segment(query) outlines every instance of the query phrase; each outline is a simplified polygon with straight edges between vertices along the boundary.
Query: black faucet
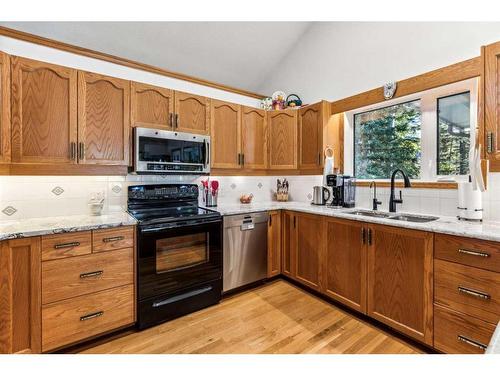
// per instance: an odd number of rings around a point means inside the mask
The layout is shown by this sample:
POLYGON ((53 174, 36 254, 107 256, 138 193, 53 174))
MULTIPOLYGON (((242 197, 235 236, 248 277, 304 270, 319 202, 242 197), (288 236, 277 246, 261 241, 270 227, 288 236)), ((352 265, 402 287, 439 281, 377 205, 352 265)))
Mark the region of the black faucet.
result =
POLYGON ((370 184, 369 188, 371 189, 373 185, 374 191, 373 198, 372 203, 373 201, 373 210, 376 211, 379 205, 383 203, 377 199, 376 194, 376 182, 374 181, 373 180, 370 184))
POLYGON ((401 203, 403 203, 401 189, 400 191, 400 195, 399 199, 395 199, 394 192, 395 184, 394 182, 396 174, 399 172, 402 174, 404 181, 404 187, 407 188, 411 187, 411 184, 409 179, 402 169, 397 169, 392 173, 391 180, 391 187, 389 205, 389 212, 396 212, 396 204, 401 203))

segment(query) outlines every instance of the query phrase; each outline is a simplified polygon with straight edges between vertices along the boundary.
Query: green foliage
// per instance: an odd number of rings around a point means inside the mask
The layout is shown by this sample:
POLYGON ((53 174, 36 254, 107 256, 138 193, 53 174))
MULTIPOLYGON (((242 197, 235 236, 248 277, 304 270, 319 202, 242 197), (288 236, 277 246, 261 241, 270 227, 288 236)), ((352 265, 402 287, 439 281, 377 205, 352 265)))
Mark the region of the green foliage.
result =
POLYGON ((410 178, 417 179, 420 174, 420 163, 421 147, 420 142, 421 114, 419 101, 414 101, 355 115, 355 174, 358 179, 385 179, 390 178, 392 171, 397 168, 403 169, 410 178))

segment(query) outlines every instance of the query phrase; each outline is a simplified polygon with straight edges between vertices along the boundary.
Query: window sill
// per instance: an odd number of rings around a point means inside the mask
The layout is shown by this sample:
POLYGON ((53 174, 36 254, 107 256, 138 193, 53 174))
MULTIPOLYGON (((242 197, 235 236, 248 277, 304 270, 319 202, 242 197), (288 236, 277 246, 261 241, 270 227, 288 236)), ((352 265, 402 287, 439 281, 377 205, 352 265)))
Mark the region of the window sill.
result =
MULTIPOLYGON (((457 189, 458 187, 457 182, 435 182, 415 181, 411 181, 411 188, 432 189, 457 189)), ((372 180, 356 180, 356 186, 365 187, 369 187, 372 180)), ((381 180, 383 181, 376 180, 377 187, 390 187, 390 181, 381 180)), ((401 188, 403 187, 403 183, 401 181, 397 181, 395 184, 396 187, 401 188)))

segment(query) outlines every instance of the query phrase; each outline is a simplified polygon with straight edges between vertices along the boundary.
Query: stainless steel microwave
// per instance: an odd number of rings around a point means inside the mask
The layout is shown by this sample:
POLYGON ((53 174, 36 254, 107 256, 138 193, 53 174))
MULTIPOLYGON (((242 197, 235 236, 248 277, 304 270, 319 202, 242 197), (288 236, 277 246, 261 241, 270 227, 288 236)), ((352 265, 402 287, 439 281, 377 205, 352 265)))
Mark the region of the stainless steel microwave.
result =
POLYGON ((134 130, 134 172, 138 174, 206 174, 210 172, 210 137, 208 136, 173 131, 169 131, 147 128, 136 127, 134 130))

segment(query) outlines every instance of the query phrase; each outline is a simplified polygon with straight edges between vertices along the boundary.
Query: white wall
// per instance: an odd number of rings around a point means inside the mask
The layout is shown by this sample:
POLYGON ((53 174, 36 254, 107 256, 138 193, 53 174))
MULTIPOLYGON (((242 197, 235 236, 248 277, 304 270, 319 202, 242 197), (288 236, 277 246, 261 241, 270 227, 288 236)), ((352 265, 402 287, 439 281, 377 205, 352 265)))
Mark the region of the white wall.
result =
POLYGON ((209 87, 136 69, 131 68, 96 59, 91 58, 31 43, 22 41, 4 36, 0 36, 0 51, 13 55, 24 57, 46 62, 102 74, 124 79, 136 81, 210 97, 235 103, 255 107, 259 107, 259 100, 245 96, 209 87))
POLYGON ((306 104, 321 100, 336 100, 378 87, 389 81, 404 79, 480 55, 480 46, 500 40, 500 23, 462 23, 440 22, 435 23, 369 22, 331 22, 323 23, 317 22, 310 27, 287 56, 281 62, 262 82, 258 92, 272 92, 278 89, 299 94, 306 104))

